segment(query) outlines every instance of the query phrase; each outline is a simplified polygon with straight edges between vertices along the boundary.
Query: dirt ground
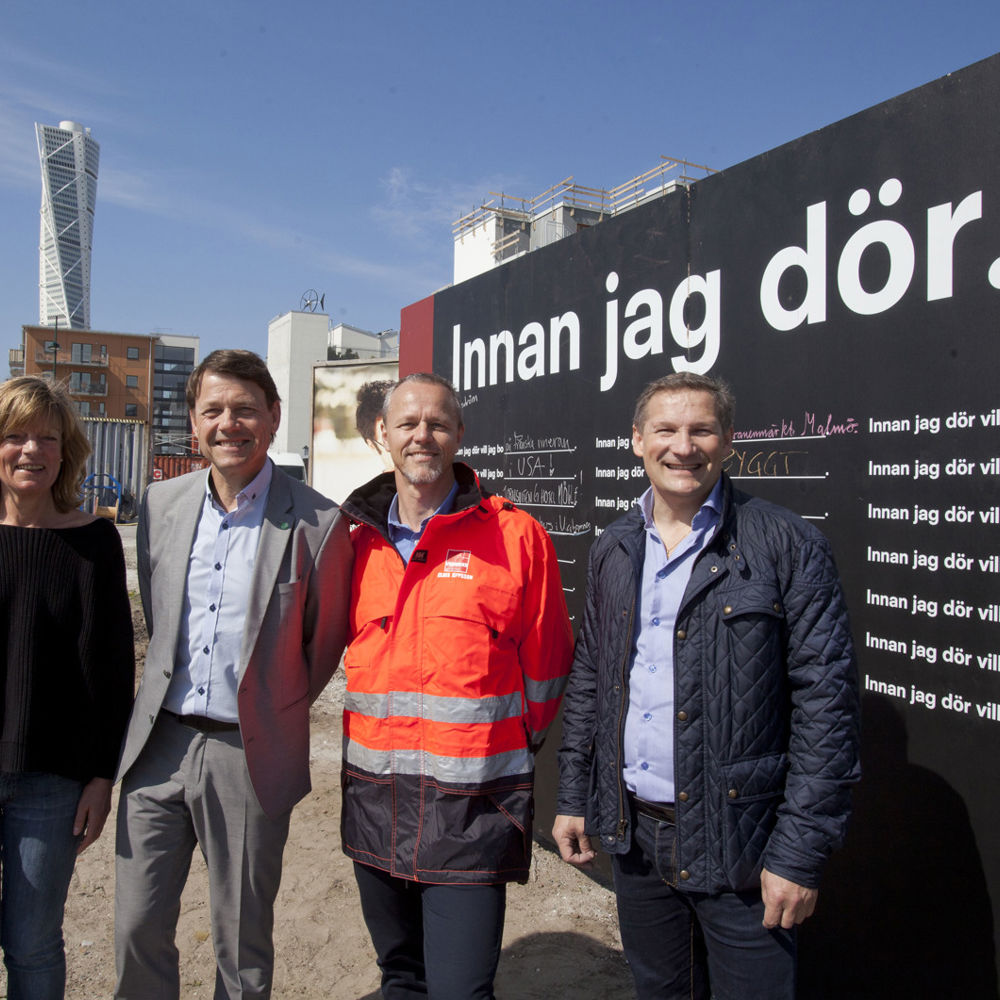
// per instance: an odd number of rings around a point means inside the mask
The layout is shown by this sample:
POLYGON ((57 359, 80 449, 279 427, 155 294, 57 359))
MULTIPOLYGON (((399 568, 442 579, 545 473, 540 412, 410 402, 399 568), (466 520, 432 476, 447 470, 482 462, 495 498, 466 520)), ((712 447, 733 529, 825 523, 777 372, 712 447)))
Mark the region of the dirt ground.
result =
MULTIPOLYGON (((341 850, 339 833, 342 681, 339 674, 312 708, 312 793, 295 808, 285 854, 282 885, 276 907, 274 996, 324 1000, 377 1000, 379 978, 370 941, 360 913, 352 867, 341 850)), ((633 995, 618 936, 612 891, 569 867, 543 847, 536 845, 529 882, 509 887, 504 943, 496 984, 496 996, 505 1000, 625 1000, 633 995)), ((114 811, 100 840, 79 859, 69 893, 64 924, 68 972, 67 997, 76 1000, 105 1000, 113 995, 113 982, 114 811)), ((177 940, 181 955, 182 998, 212 998, 214 985, 214 966, 204 864, 197 855, 183 895, 177 940)))

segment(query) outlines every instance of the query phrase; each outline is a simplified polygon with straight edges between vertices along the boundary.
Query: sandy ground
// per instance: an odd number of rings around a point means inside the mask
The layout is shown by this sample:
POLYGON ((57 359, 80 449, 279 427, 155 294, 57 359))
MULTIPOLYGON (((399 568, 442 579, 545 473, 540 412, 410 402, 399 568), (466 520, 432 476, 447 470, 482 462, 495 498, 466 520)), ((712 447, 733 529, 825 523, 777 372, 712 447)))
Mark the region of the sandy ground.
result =
MULTIPOLYGON (((341 851, 339 831, 342 682, 338 675, 314 706, 312 720, 312 793, 295 808, 285 854, 282 886, 276 907, 274 996, 332 1000, 377 1000, 379 978, 368 934, 361 917, 351 865, 341 851)), ((625 1000, 633 995, 618 938, 612 891, 569 867, 537 844, 529 883, 510 887, 503 949, 496 984, 496 996, 505 1000, 625 1000)), ((68 970, 67 997, 82 1000, 112 997, 114 982, 113 950, 114 812, 102 838, 79 859, 69 893, 64 924, 68 970)), ((210 935, 205 864, 196 857, 183 897, 177 940, 181 955, 182 998, 212 998, 214 985, 214 957, 210 935)), ((128 563, 134 565, 129 529, 122 529, 128 563)))

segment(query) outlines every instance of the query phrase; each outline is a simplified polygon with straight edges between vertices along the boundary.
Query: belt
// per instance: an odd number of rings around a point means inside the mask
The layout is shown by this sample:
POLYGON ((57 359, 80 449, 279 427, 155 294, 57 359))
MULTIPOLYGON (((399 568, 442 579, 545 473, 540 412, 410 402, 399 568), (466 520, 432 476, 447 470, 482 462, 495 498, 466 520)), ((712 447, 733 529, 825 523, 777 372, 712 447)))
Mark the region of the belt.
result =
POLYGON ((636 810, 640 814, 659 821, 674 824, 676 820, 675 808, 673 804, 669 805, 651 802, 632 795, 636 810))
POLYGON ((203 733, 238 732, 240 727, 238 723, 225 722, 198 715, 188 714, 178 714, 162 708, 163 713, 179 723, 203 733))

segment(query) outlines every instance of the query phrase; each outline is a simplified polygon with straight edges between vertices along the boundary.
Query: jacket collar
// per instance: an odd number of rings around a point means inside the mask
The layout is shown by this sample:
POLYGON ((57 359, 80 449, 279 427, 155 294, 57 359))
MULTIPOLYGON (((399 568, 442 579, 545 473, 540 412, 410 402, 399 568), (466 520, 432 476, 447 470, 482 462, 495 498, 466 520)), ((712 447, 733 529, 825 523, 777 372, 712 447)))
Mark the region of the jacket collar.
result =
MULTIPOLYGON (((748 499, 747 495, 735 489, 729 477, 724 471, 721 475, 722 485, 722 504, 718 529, 705 551, 721 548, 731 553, 739 562, 741 558, 737 544, 738 525, 737 508, 748 499)), ((641 566, 645 550, 645 521, 641 511, 636 504, 606 530, 628 553, 637 566, 641 566)))
MULTIPOLYGON (((341 506, 342 512, 354 522, 371 527, 388 538, 387 516, 392 500, 396 493, 395 476, 392 471, 380 475, 352 492, 341 506)), ((474 471, 463 463, 455 462, 452 467, 459 487, 451 513, 460 513, 477 506, 490 494, 482 488, 474 471)))

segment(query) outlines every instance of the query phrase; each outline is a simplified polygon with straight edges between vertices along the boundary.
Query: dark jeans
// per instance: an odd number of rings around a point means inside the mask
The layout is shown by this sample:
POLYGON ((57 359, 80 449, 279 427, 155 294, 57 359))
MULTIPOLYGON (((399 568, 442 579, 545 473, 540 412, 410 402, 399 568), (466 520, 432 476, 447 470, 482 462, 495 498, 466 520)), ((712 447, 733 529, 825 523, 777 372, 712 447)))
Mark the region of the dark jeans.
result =
POLYGON ((762 924, 764 907, 759 890, 713 894, 686 891, 675 884, 675 829, 673 824, 636 813, 630 853, 613 856, 613 870, 623 948, 632 971, 639 1000, 778 1000, 793 1000, 795 994, 796 938, 794 930, 766 930, 762 924))
POLYGON ((385 1000, 407 1000, 414 997, 429 997, 433 1000, 493 1000, 493 984, 500 953, 506 902, 506 885, 440 885, 417 883, 394 877, 377 869, 355 863, 355 873, 360 892, 362 911, 374 945, 382 975, 382 995, 385 1000))

